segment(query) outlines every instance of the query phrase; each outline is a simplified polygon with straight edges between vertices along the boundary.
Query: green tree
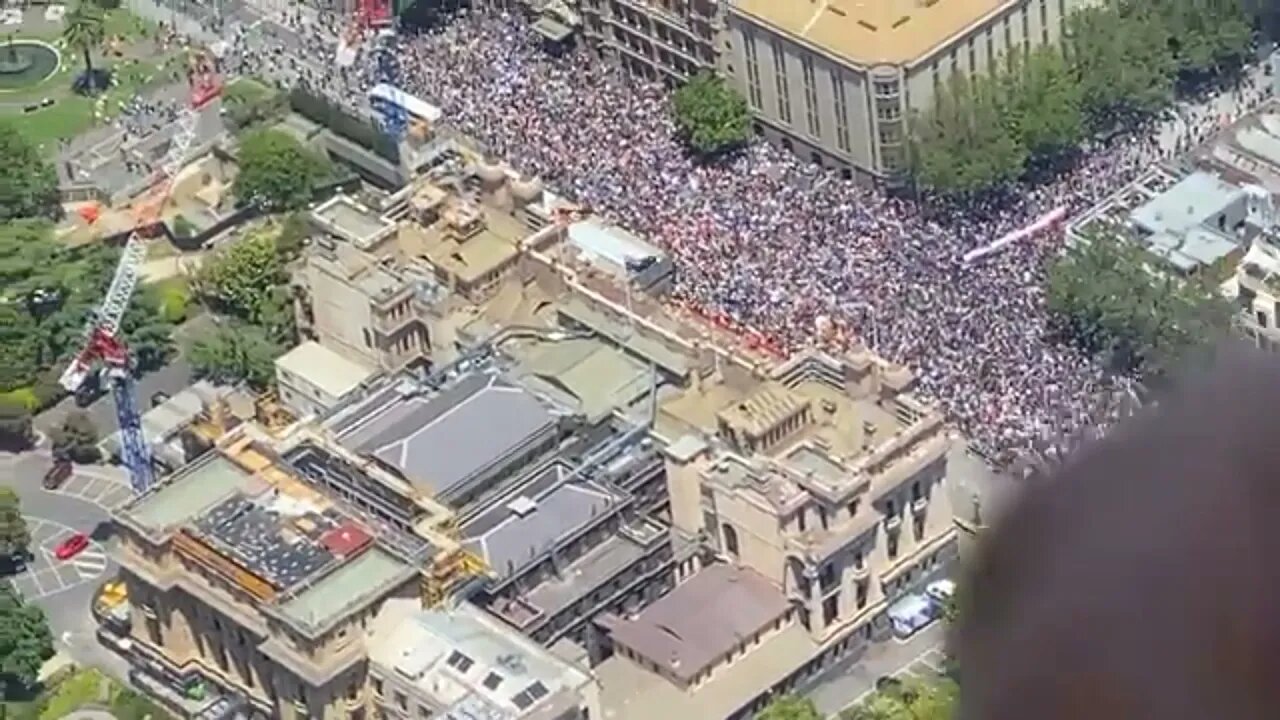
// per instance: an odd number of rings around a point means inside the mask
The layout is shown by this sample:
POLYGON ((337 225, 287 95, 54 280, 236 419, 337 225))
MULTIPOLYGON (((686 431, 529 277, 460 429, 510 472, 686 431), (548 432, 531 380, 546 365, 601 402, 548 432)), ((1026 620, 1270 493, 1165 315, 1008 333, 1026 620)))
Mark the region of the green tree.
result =
POLYGON ((10 582, 1 582, 0 587, 0 696, 7 700, 28 692, 36 684, 42 664, 54 655, 53 639, 43 611, 39 606, 26 603, 10 582))
POLYGON ((1010 132, 1033 158, 1051 159, 1078 146, 1084 135, 1084 121, 1082 107, 1082 89, 1061 52, 1054 47, 1042 46, 1028 55, 1016 51, 1011 57, 1008 69, 1000 77, 999 83, 1003 90, 1002 112, 1010 132))
POLYGON ((811 699, 789 694, 780 696, 774 699, 756 716, 756 720, 822 720, 822 716, 811 699))
POLYGON ((42 157, 37 149, 18 129, 11 121, 0 121, 0 157, 4 157, 4 163, 0 165, 0 222, 19 218, 50 217, 56 215, 59 210, 59 198, 56 175, 52 166, 42 157))
POLYGON ((6 557, 23 556, 27 554, 31 539, 27 525, 21 511, 19 496, 11 487, 0 487, 0 556, 6 557))
POLYGON ((954 73, 948 82, 936 95, 933 108, 915 121, 912 148, 913 173, 918 183, 933 191, 953 195, 979 193, 1014 180, 1023 170, 1028 154, 1001 116, 1001 93, 996 81, 982 77, 972 79, 961 73, 954 73))
POLYGON ((1107 129, 1152 115, 1167 106, 1173 98, 1173 81, 1176 68, 1168 48, 1168 30, 1164 23, 1145 21, 1122 12, 1119 5, 1111 3, 1080 9, 1069 18, 1064 46, 1070 63, 1081 86, 1081 98, 1085 112, 1095 130, 1107 129))
POLYGON ((709 71, 702 71, 689 78, 673 95, 674 118, 683 136, 695 151, 706 156, 716 155, 741 145, 751 138, 751 112, 745 99, 721 77, 709 71))
POLYGON ((1252 41, 1252 19, 1243 0, 1126 0, 1122 6, 1123 12, 1139 22, 1158 23, 1164 26, 1168 40, 1167 47, 1180 73, 1190 79, 1212 75, 1238 68, 1247 58, 1252 41))
POLYGON ((244 381, 256 389, 265 389, 274 382, 274 361, 285 349, 273 340, 262 328, 244 323, 232 322, 194 340, 189 353, 189 359, 197 374, 220 383, 232 383, 244 381))
POLYGON ((92 53, 103 44, 106 35, 105 14, 101 6, 91 0, 81 0, 65 17, 65 23, 63 31, 63 38, 69 47, 80 51, 85 65, 85 87, 91 92, 97 85, 92 59, 92 53))
POLYGON ((0 451, 15 452, 29 449, 33 444, 32 420, 30 408, 16 398, 8 396, 0 396, 0 451))
POLYGON ((1228 303, 1218 294, 1210 281, 1201 277, 1184 278, 1155 269, 1159 264, 1135 243, 1108 233, 1096 232, 1073 247, 1049 268, 1046 303, 1058 331, 1087 352, 1102 355, 1114 370, 1162 376, 1190 352, 1204 346, 1229 326, 1232 311, 1228 303))
POLYGON ((210 306, 235 318, 263 327, 273 339, 287 342, 293 339, 292 307, 288 292, 288 279, 283 256, 277 248, 277 232, 267 227, 250 232, 238 241, 221 250, 205 262, 196 281, 197 290, 210 306))
POLYGON ((54 456, 65 457, 77 463, 92 463, 98 461, 101 457, 97 444, 99 440, 99 432, 88 415, 80 411, 71 411, 64 419, 61 425, 51 433, 54 456))
POLYGON ((315 189, 330 173, 328 161, 306 148, 290 134, 279 130, 265 129, 248 133, 240 142, 238 153, 239 172, 234 181, 233 190, 238 201, 244 204, 254 204, 268 211, 296 210, 305 207, 312 199, 315 189))
POLYGON ((310 228, 307 218, 301 213, 295 212, 287 215, 281 224, 276 239, 276 251, 286 263, 296 258, 300 253, 310 233, 310 228))
POLYGON ((869 699, 857 706, 841 713, 841 720, 950 720, 958 709, 959 686, 949 678, 938 678, 927 681, 921 680, 909 680, 896 687, 874 693, 869 699))

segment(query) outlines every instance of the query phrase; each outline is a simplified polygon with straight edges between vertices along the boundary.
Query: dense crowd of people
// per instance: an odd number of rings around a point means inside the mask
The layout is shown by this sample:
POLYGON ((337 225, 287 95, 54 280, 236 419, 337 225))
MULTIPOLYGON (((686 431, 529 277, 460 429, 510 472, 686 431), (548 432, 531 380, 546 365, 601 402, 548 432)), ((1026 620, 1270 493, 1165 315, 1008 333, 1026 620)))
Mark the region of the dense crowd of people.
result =
MULTIPOLYGON (((665 89, 639 83, 574 51, 563 57, 546 53, 522 17, 476 10, 423 35, 398 37, 403 88, 443 108, 446 123, 480 141, 489 152, 544 180, 548 186, 660 244, 675 257, 680 272, 676 299, 756 330, 789 348, 812 341, 818 317, 830 319, 848 341, 864 341, 880 354, 915 369, 921 391, 940 402, 958 425, 997 460, 1008 460, 1019 449, 1109 421, 1117 386, 1095 362, 1052 338, 1043 303, 1046 266, 1061 244, 1051 237, 1019 243, 970 265, 962 255, 1058 206, 1077 214, 1132 178, 1161 152, 1153 137, 1088 148, 1077 168, 1051 184, 1025 188, 985 205, 922 204, 888 197, 759 142, 721 163, 701 164, 687 154, 670 117, 665 89)), ((368 50, 350 70, 331 63, 286 61, 275 67, 296 70, 295 80, 348 103, 377 81, 368 50)), ((315 33, 304 53, 332 53, 333 21, 326 33, 315 33)))

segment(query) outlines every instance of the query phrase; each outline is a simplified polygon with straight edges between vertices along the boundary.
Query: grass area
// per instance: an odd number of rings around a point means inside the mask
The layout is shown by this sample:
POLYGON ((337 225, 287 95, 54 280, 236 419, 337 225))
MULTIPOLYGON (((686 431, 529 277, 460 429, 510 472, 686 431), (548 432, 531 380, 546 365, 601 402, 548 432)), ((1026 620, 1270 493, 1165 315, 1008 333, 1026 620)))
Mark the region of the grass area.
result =
POLYGON ((93 59, 96 66, 112 68, 116 85, 98 97, 88 98, 72 92, 71 84, 84 67, 80 53, 64 48, 57 28, 25 29, 14 36, 18 39, 36 39, 46 41, 58 48, 62 55, 60 68, 49 77, 32 87, 0 92, 0 114, 11 116, 18 127, 49 153, 55 151, 57 141, 78 135, 98 123, 105 122, 118 113, 123 105, 141 90, 170 80, 170 73, 180 65, 179 53, 171 51, 159 56, 147 49, 141 58, 131 56, 136 44, 154 35, 155 27, 124 9, 108 12, 106 23, 107 38, 120 38, 118 48, 123 57, 108 57, 106 52, 98 52, 93 59), (54 105, 29 113, 23 112, 22 106, 47 99, 55 100, 54 105))
POLYGON ((0 716, 9 720, 59 720, 74 711, 87 708, 106 709, 118 720, 171 720, 171 715, 146 697, 107 677, 95 668, 79 668, 68 674, 31 701, 0 703, 0 716))
POLYGON ((44 699, 38 720, 59 720, 68 714, 87 705, 102 703, 108 696, 105 677, 97 669, 88 668, 78 670, 49 690, 44 699))

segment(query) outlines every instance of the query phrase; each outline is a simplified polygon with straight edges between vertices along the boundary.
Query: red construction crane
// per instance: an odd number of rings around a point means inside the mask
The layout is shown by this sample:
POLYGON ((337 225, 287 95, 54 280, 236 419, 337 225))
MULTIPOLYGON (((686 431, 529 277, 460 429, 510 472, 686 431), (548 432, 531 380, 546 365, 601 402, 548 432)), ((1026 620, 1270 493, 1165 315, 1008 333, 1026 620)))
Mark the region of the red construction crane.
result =
POLYGON ((192 56, 187 75, 189 95, 177 122, 178 130, 172 139, 165 155, 153 174, 151 188, 134 205, 135 225, 127 240, 105 298, 86 325, 84 346, 60 377, 61 386, 74 393, 100 363, 109 376, 116 407, 121 439, 121 457, 130 474, 131 484, 135 492, 145 492, 153 483, 150 448, 141 429, 141 416, 136 403, 128 351, 120 335, 120 324, 135 289, 150 239, 158 233, 161 212, 171 193, 175 176, 184 163, 203 113, 222 92, 222 84, 212 61, 204 53, 192 56))

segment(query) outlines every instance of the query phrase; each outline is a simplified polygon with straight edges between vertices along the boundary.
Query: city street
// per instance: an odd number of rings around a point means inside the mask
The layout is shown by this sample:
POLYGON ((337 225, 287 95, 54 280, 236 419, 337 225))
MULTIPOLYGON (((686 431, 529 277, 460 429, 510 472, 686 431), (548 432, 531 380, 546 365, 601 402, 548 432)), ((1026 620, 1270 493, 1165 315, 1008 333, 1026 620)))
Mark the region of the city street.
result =
MULTIPOLYGON (((157 392, 171 396, 186 388, 192 382, 192 370, 188 362, 180 355, 163 367, 142 376, 135 381, 136 398, 140 408, 144 412, 151 407, 151 399, 157 392)), ((66 415, 74 410, 81 409, 87 414, 95 426, 104 436, 114 431, 116 424, 114 400, 108 391, 86 408, 78 408, 73 397, 68 397, 36 416, 34 422, 36 429, 46 433, 59 426, 66 415)))
POLYGON ((942 668, 945 625, 936 621, 906 641, 894 639, 871 646, 864 655, 841 669, 834 670, 807 694, 824 716, 831 716, 864 700, 875 691, 875 682, 882 677, 899 677, 937 675, 942 668))

